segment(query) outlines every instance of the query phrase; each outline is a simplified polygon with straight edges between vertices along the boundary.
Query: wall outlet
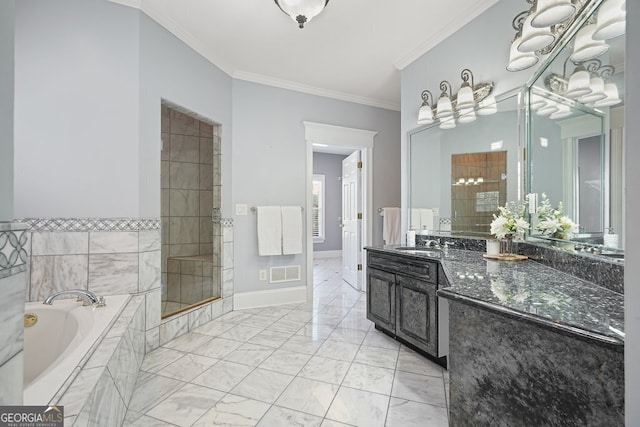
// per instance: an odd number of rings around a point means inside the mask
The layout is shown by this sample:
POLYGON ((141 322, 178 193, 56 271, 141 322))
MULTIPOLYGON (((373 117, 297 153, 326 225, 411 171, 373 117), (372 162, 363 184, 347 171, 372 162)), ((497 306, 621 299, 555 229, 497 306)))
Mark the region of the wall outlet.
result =
POLYGON ((242 216, 243 215, 247 215, 248 211, 248 207, 247 204, 236 204, 236 215, 242 216))
POLYGON ((267 279, 267 270, 259 270, 259 280, 262 281, 266 281, 267 279))

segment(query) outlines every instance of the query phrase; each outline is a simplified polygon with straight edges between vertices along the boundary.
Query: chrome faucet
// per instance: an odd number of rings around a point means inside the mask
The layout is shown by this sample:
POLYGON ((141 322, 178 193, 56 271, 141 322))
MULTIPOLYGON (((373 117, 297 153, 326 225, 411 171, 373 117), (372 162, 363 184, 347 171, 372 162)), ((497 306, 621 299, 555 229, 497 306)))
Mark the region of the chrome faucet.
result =
POLYGON ((73 295, 77 296, 79 300, 82 300, 84 306, 95 306, 100 307, 106 305, 105 298, 97 295, 89 291, 80 289, 74 289, 72 290, 64 290, 53 294, 49 296, 44 300, 43 304, 52 305, 53 301, 60 296, 73 295))
POLYGON ((425 247, 429 248, 434 247, 432 248, 439 249, 440 247, 440 245, 438 241, 436 240, 426 240, 425 243, 425 247))

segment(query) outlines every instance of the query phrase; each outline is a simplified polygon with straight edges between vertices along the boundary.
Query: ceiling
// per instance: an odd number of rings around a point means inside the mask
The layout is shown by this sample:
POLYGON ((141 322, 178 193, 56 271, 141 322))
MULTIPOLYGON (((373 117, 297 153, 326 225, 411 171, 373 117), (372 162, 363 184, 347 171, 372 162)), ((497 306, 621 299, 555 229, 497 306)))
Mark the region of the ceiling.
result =
POLYGON ((240 79, 393 110, 400 110, 400 70, 480 14, 499 0, 330 0, 325 10, 301 29, 270 0, 110 0, 140 9, 232 77, 240 79))

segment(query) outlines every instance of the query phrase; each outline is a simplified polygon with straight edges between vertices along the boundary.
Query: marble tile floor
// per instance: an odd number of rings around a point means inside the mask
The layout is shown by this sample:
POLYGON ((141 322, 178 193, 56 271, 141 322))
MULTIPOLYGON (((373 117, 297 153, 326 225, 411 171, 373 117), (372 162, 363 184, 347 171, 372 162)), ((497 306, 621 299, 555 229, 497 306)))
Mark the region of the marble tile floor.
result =
POLYGON ((355 426, 422 426, 448 426, 448 372, 432 362, 374 329, 372 323, 366 319, 366 296, 341 280, 341 264, 338 258, 316 260, 314 268, 314 300, 309 303, 234 311, 166 344, 146 355, 124 422, 125 426, 355 426))

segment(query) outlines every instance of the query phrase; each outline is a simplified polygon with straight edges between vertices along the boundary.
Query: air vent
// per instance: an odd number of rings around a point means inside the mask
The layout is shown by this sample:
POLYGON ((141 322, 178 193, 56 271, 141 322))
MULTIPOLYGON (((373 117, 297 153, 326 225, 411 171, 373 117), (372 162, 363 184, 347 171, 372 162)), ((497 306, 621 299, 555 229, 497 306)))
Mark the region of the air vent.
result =
POLYGON ((300 281, 300 275, 301 269, 300 265, 293 265, 295 266, 290 266, 270 267, 270 283, 276 283, 296 281, 300 281))

